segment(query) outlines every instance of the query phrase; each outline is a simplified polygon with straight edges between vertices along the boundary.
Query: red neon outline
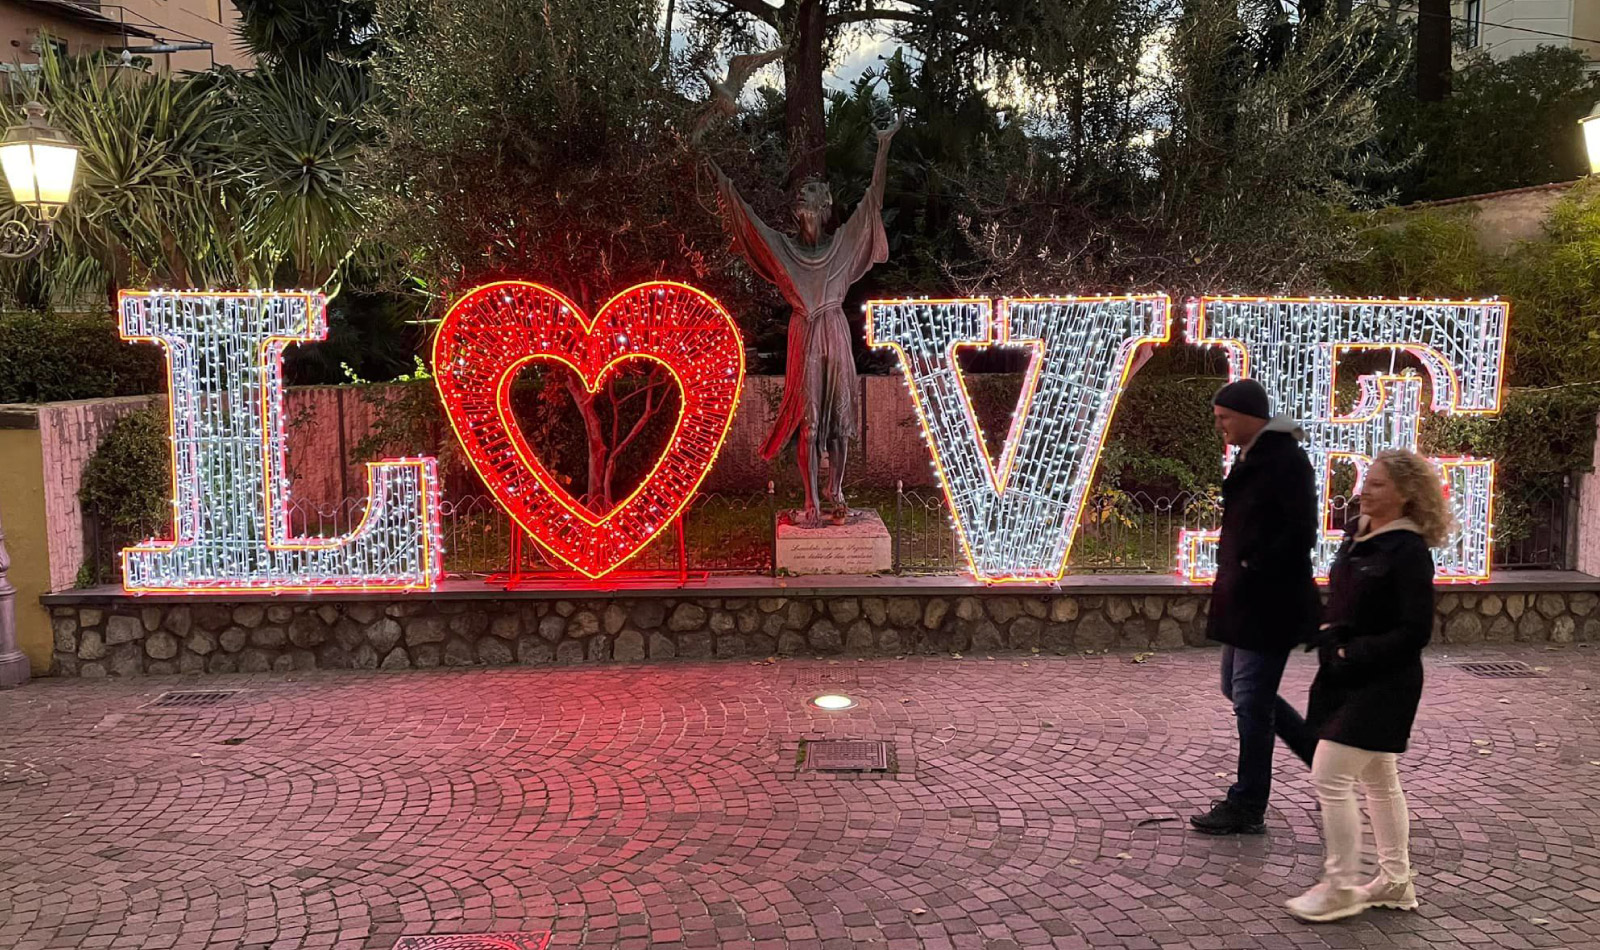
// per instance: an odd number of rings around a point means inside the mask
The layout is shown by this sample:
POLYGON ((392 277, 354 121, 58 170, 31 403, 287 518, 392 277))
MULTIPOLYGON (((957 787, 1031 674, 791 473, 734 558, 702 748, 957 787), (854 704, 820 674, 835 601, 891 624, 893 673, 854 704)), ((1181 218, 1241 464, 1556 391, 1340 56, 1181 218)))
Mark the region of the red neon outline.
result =
MULTIPOLYGON (((325 298, 321 293, 264 291, 254 292, 156 291, 118 290, 119 335, 124 341, 156 343, 169 353, 164 361, 168 384, 168 413, 172 539, 151 539, 125 548, 118 554, 123 566, 124 588, 128 593, 225 594, 246 591, 297 593, 357 589, 375 592, 401 592, 434 589, 443 574, 442 559, 435 545, 438 538, 439 488, 435 460, 428 457, 391 459, 365 463, 369 502, 359 522, 347 533, 331 539, 296 539, 286 533, 287 519, 280 522, 271 509, 275 473, 282 460, 275 457, 267 428, 272 387, 266 381, 266 373, 281 373, 281 351, 286 344, 319 340, 325 336, 325 298), (181 537, 181 520, 177 513, 178 498, 177 422, 171 341, 163 337, 127 333, 122 330, 122 304, 127 299, 192 298, 258 299, 266 297, 302 298, 307 316, 307 335, 299 337, 268 336, 258 347, 256 371, 261 373, 261 450, 263 462, 263 491, 261 500, 267 533, 264 543, 267 550, 333 550, 361 539, 381 501, 377 482, 385 471, 418 468, 418 493, 423 507, 422 560, 429 575, 423 580, 373 581, 360 575, 346 576, 334 575, 310 584, 287 584, 258 579, 203 579, 189 586, 132 586, 127 581, 127 563, 130 553, 170 553, 195 539, 181 537)), ((199 504, 197 492, 190 503, 199 504)))
MULTIPOLYGON (((534 282, 509 280, 480 285, 462 295, 445 315, 432 344, 435 383, 452 428, 471 465, 512 519, 563 563, 592 580, 606 576, 649 545, 686 508, 720 452, 738 407, 744 376, 744 343, 731 316, 714 297, 688 284, 669 280, 639 283, 614 295, 591 317, 558 291, 534 282), (594 393, 614 366, 629 359, 648 359, 665 367, 680 390, 680 405, 667 446, 638 487, 602 516, 577 502, 552 476, 530 448, 510 412, 509 389, 519 370, 535 359, 565 364, 594 393), (530 338, 499 340, 522 349, 493 364, 492 395, 479 386, 467 390, 448 370, 457 353, 493 328, 489 325, 463 326, 496 293, 508 293, 511 288, 548 298, 554 317, 569 316, 578 332, 566 351, 547 339, 540 350, 530 338), (716 323, 709 326, 666 325, 666 330, 680 337, 693 333, 716 335, 711 345, 725 348, 731 362, 705 367, 660 346, 647 351, 637 345, 626 305, 668 288, 684 291, 709 309, 716 323), (469 399, 490 401, 505 447, 491 454, 478 435, 486 420, 474 417, 463 403, 469 399), (559 535, 537 516, 539 508, 551 503, 575 523, 559 535), (695 437, 710 437, 711 449, 698 465, 682 456, 691 443, 685 428, 696 426, 695 437), (495 461, 508 462, 508 452, 531 482, 515 482, 499 474, 495 461), (629 338, 629 343, 594 333, 602 324, 629 338), (632 519, 646 524, 646 534, 633 533, 624 525, 632 519), (728 399, 726 414, 705 402, 712 397, 728 399), (657 478, 672 461, 673 479, 657 478)), ((562 329, 553 322, 529 327, 529 331, 562 329)))
MULTIPOLYGON (((1421 344, 1376 343, 1331 343, 1335 383, 1338 375, 1338 359, 1344 350, 1397 350, 1413 354, 1429 365, 1430 406, 1436 412, 1454 415, 1496 415, 1502 410, 1504 370, 1510 330, 1511 302, 1494 298, 1475 300, 1318 297, 1277 297, 1229 295, 1191 298, 1186 302, 1186 335, 1189 345, 1222 347, 1228 352, 1231 379, 1249 377, 1249 353, 1241 340, 1209 336, 1207 303, 1314 304, 1402 306, 1447 306, 1501 308, 1505 312, 1504 337, 1497 359, 1495 396, 1489 408, 1466 408, 1461 405, 1462 389, 1456 369, 1432 347, 1421 344), (1450 380, 1448 401, 1440 400, 1440 388, 1432 377, 1434 369, 1450 380)), ((1461 456, 1431 457, 1448 492, 1449 467, 1489 467, 1490 474, 1484 574, 1447 574, 1436 578, 1436 583, 1481 583, 1491 578, 1494 546, 1495 460, 1461 456)), ((1194 566, 1199 543, 1219 537, 1217 530, 1183 531, 1180 535, 1177 572, 1191 583, 1211 585, 1215 575, 1196 576, 1194 566)), ((1406 378, 1376 373, 1359 378, 1377 382, 1378 406, 1365 416, 1339 416, 1332 404, 1336 390, 1329 391, 1329 424, 1344 424, 1368 421, 1388 403, 1388 394, 1382 382, 1406 378)), ((1321 513, 1323 540, 1338 533, 1329 531, 1328 512, 1321 513)), ((1356 461, 1352 453, 1329 452, 1329 463, 1342 456, 1356 461)), ((1357 462, 1358 472, 1364 472, 1364 466, 1357 462)))
POLYGON ((1111 302, 1161 302, 1161 335, 1126 340, 1118 356, 1123 364, 1094 450, 1084 486, 1085 494, 1097 475, 1105 440, 1139 348, 1147 344, 1162 345, 1172 340, 1171 298, 1164 294, 1138 295, 998 298, 998 308, 994 298, 879 299, 866 302, 866 344, 872 348, 890 348, 897 354, 912 395, 914 407, 969 568, 974 577, 990 584, 1056 584, 1065 576, 1083 511, 1076 510, 1074 523, 1065 528, 1067 535, 1061 560, 1053 575, 1041 574, 978 575, 965 524, 953 499, 947 474, 927 421, 927 413, 916 385, 911 381, 912 363, 902 346, 894 341, 878 341, 873 334, 872 308, 881 306, 973 305, 981 310, 986 341, 960 341, 952 345, 946 359, 957 375, 958 390, 965 410, 979 438, 979 450, 997 495, 1004 492, 1015 456, 1016 444, 1028 417, 1048 340, 1030 340, 1014 344, 1010 339, 1010 307, 1015 304, 1087 304, 1111 302), (997 472, 983 441, 982 430, 977 421, 964 374, 954 352, 962 347, 983 348, 1004 345, 1025 345, 1034 350, 1019 403, 1002 455, 1002 470, 997 472))

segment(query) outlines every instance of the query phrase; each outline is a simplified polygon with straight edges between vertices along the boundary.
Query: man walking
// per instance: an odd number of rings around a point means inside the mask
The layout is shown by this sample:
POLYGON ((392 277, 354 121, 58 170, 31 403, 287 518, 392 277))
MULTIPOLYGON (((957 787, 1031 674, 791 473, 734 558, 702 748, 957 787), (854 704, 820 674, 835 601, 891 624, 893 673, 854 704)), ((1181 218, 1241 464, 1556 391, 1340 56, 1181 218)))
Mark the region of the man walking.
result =
POLYGON ((1299 444, 1305 434, 1293 419, 1271 416, 1268 395, 1259 383, 1245 378, 1222 387, 1212 399, 1216 430, 1238 453, 1223 485, 1223 518, 1207 631, 1208 638, 1222 643, 1221 692, 1233 702, 1239 741, 1236 782, 1208 812, 1190 818, 1195 830, 1214 835, 1261 833, 1271 788, 1275 732, 1308 766, 1317 742, 1297 712, 1277 694, 1291 649, 1315 636, 1321 602, 1313 576, 1311 550, 1318 534, 1317 496, 1311 464, 1299 444))

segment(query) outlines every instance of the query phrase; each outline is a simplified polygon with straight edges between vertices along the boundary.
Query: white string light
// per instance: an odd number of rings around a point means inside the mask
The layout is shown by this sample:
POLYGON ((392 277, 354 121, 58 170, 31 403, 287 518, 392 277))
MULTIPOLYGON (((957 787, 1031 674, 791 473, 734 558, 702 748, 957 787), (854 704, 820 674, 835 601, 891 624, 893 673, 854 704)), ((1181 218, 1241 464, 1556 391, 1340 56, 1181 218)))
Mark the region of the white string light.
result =
POLYGON ((314 292, 209 293, 205 292, 125 291, 119 295, 123 338, 164 345, 169 379, 173 485, 173 539, 148 541, 123 551, 124 586, 132 592, 230 590, 432 589, 441 573, 438 480, 433 458, 408 458, 368 464, 369 504, 359 526, 338 538, 292 537, 287 506, 289 495, 281 360, 287 344, 320 340, 326 335, 326 298, 314 292))
POLYGON ((1139 345, 1166 342, 1170 332, 1169 302, 1166 296, 1002 299, 997 320, 987 299, 873 301, 868 304, 868 343, 897 351, 972 572, 985 581, 1055 581, 1062 576, 1085 495, 1092 478, 1111 416, 1139 345), (957 358, 958 347, 1026 346, 1032 353, 1023 388, 998 465, 990 461, 957 358))
MULTIPOLYGON (((1275 412, 1295 418, 1307 431, 1305 448, 1316 473, 1320 511, 1329 512, 1332 464, 1339 459, 1356 464, 1358 484, 1373 456, 1384 449, 1417 449, 1423 379, 1411 373, 1360 376, 1360 399, 1348 414, 1335 412, 1335 375, 1339 355, 1347 350, 1376 349, 1410 352, 1421 361, 1431 385, 1433 411, 1450 414, 1489 414, 1499 412, 1509 308, 1504 301, 1460 301, 1227 298, 1209 297, 1189 303, 1186 332, 1192 344, 1224 347, 1228 352, 1231 379, 1254 378, 1265 388, 1275 412)), ((1459 530, 1434 552, 1438 575, 1445 580, 1470 581, 1488 578, 1491 562, 1494 461, 1474 458, 1435 458, 1459 530)), ((1215 576, 1216 532, 1185 532, 1179 551, 1180 571, 1195 581, 1215 576)), ((1342 529, 1326 523, 1314 557, 1319 576, 1325 576, 1342 537, 1342 529)))

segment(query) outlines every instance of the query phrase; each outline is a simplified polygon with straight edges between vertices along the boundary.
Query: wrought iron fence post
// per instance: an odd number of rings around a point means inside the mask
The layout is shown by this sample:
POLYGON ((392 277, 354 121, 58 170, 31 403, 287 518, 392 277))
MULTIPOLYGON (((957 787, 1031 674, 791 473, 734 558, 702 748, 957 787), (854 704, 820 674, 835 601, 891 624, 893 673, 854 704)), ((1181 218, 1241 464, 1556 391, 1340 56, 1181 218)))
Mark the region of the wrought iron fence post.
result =
POLYGON ((769 559, 771 576, 776 577, 778 572, 777 557, 777 518, 774 481, 769 480, 767 487, 767 506, 769 518, 769 559))
POLYGON ((88 511, 86 521, 90 536, 90 554, 86 560, 90 564, 93 573, 91 579, 94 585, 102 584, 112 572, 104 569, 106 565, 100 526, 100 514, 97 505, 88 511))
POLYGON ((901 551, 903 494, 903 480, 897 480, 896 489, 894 529, 892 548, 892 564, 893 572, 898 575, 901 571, 902 564, 901 551))
POLYGON ((676 521, 676 531, 678 554, 678 580, 679 586, 684 586, 688 579, 688 557, 685 536, 684 520, 685 514, 681 511, 676 521))
POLYGON ((1578 527, 1580 502, 1578 488, 1570 474, 1563 477, 1561 524, 1562 550, 1557 564, 1562 570, 1571 571, 1576 569, 1578 548, 1580 543, 1578 527))

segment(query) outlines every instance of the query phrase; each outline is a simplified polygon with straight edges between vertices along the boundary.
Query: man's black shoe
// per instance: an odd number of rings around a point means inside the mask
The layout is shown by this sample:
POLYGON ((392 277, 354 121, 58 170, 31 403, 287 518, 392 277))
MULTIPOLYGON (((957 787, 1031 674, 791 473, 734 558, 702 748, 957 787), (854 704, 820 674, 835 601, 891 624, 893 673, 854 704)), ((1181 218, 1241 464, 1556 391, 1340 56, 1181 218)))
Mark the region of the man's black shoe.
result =
POLYGON ((1264 814, 1248 810, 1228 799, 1222 799, 1215 802, 1208 812, 1190 817, 1190 824, 1199 832, 1210 835, 1258 834, 1265 833, 1264 814))

